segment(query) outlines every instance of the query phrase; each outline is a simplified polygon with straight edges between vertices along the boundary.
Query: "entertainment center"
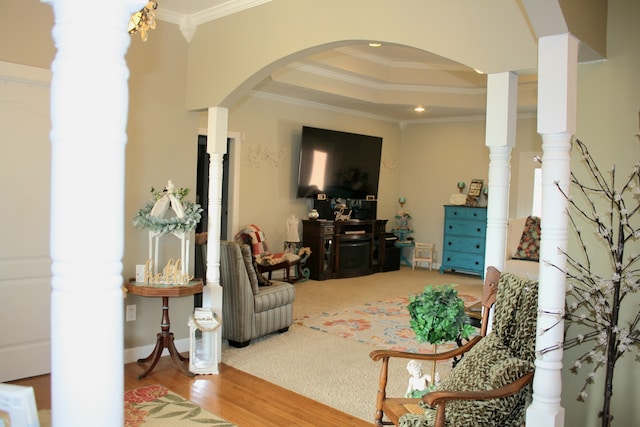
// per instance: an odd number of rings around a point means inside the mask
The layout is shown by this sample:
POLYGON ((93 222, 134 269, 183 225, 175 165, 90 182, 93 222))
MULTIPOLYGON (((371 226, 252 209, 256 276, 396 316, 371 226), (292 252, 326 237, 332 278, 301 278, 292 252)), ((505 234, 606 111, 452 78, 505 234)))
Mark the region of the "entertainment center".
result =
POLYGON ((377 219, 377 197, 382 147, 382 138, 373 136, 303 126, 301 139, 297 197, 313 198, 313 212, 308 220, 303 220, 303 244, 312 250, 306 264, 310 271, 310 278, 316 280, 361 276, 399 267, 399 252, 393 243, 396 238, 385 231, 387 220, 377 219), (398 263, 391 262, 397 255, 398 263))
POLYGON ((304 245, 310 247, 311 253, 305 265, 310 271, 310 279, 321 280, 361 276, 387 270, 390 263, 390 258, 398 251, 393 245, 393 240, 389 240, 385 229, 387 220, 360 220, 334 221, 318 219, 319 220, 303 220, 303 239, 304 245))

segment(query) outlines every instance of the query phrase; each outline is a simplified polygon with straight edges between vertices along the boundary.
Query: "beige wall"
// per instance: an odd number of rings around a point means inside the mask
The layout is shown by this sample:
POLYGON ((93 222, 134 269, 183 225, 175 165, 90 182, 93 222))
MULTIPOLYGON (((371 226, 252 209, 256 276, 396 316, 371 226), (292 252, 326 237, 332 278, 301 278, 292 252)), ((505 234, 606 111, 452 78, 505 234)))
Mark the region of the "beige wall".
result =
MULTIPOLYGON (((137 211, 150 199, 150 187, 162 188, 170 178, 179 186, 195 189, 196 178, 197 128, 197 114, 185 110, 187 43, 176 26, 162 22, 151 34, 147 43, 142 43, 138 36, 132 38, 126 59, 130 70, 130 101, 127 131, 125 195, 125 241, 123 265, 124 278, 134 277, 136 264, 143 264, 148 255, 146 232, 133 228, 131 220, 137 211)), ((35 0, 3 0, 0 10, 0 38, 5 41, 0 44, 0 60, 49 69, 56 53, 51 33, 53 25, 53 12, 51 6, 35 0)), ((125 324, 125 348, 153 344, 160 325, 160 303, 159 299, 130 296, 123 303, 137 305, 137 321, 125 324)), ((171 300, 171 312, 175 319, 187 319, 193 305, 191 297, 171 300)), ((187 336, 186 320, 171 325, 178 339, 187 336)), ((9 156, 19 147, 13 147, 6 141, 0 141, 9 156)), ((50 188, 48 178, 45 182, 29 183, 42 188, 50 188)), ((87 108, 99 100, 87 95, 87 108)), ((34 230, 25 230, 27 241, 34 230)), ((96 76, 96 85, 100 84, 100 76, 96 76)), ((28 169, 31 165, 26 163, 23 169, 28 169)))
MULTIPOLYGON (((399 180, 398 195, 408 198, 405 207, 412 215, 412 224, 416 240, 434 242, 441 257, 442 249, 444 212, 443 205, 448 204, 451 195, 458 192, 456 185, 458 181, 466 182, 465 195, 472 179, 482 179, 486 188, 488 181, 489 149, 485 145, 485 123, 482 119, 469 121, 447 121, 408 125, 402 134, 402 150, 398 168, 399 180)), ((535 117, 525 117, 517 120, 516 144, 512 151, 512 181, 510 195, 510 216, 527 216, 531 212, 532 189, 533 183, 527 172, 527 165, 520 165, 520 152, 541 152, 541 140, 536 131, 535 117)), ((486 200, 483 196, 480 200, 480 205, 486 205, 486 200)), ((442 261, 439 256, 437 262, 442 261)))
MULTIPOLYGON (((147 232, 133 227, 131 220, 139 209, 151 198, 150 188, 162 189, 170 178, 177 187, 187 187, 193 191, 187 198, 195 202, 197 153, 198 113, 185 111, 187 41, 182 36, 177 26, 163 22, 151 33, 147 42, 143 43, 138 36, 133 37, 126 58, 130 70, 129 118, 127 128, 128 141, 126 149, 124 278, 135 277, 135 264, 144 264, 148 256, 147 232)), ((158 298, 144 298, 130 295, 124 304, 137 304, 137 321, 125 323, 125 349, 153 343, 160 326, 161 302, 158 298)), ((193 308, 192 297, 171 299, 172 330, 178 340, 188 336, 187 319, 193 308)), ((170 241, 174 245, 161 248, 165 259, 178 257, 180 253, 176 238, 163 237, 163 241, 170 241)))
MULTIPOLYGON (((383 171, 380 194, 381 200, 380 216, 392 216, 397 208, 397 196, 404 195, 415 218, 416 235, 439 242, 441 208, 455 188, 456 181, 485 178, 488 153, 483 142, 485 125, 481 122, 427 124, 407 127, 403 133, 393 124, 306 107, 299 107, 253 98, 230 108, 230 130, 245 133, 245 148, 262 144, 271 148, 283 144, 288 157, 279 167, 251 167, 243 162, 241 218, 249 220, 258 211, 258 221, 284 231, 286 216, 292 213, 303 214, 308 207, 292 197, 298 132, 302 124, 381 135, 385 138, 383 157, 398 168, 383 171), (442 159, 456 158, 465 168, 438 170, 442 159), (415 173, 416 168, 432 179, 424 179, 415 173), (475 156, 459 160, 461 151, 475 156), (413 155, 413 147, 424 155, 413 155), (457 150, 445 149, 451 143, 457 150)), ((197 55, 209 52, 208 58, 215 70, 233 73, 233 66, 220 67, 221 51, 231 47, 226 43, 216 43, 214 52, 206 50, 202 38, 210 32, 229 29, 225 20, 223 25, 208 24, 206 31, 198 31, 192 45, 187 45, 176 26, 161 22, 145 45, 134 39, 127 58, 131 71, 131 96, 128 129, 125 207, 125 277, 133 275, 135 266, 147 257, 145 232, 134 230, 129 221, 148 198, 150 186, 160 187, 170 178, 181 186, 195 187, 196 137, 199 122, 194 113, 186 113, 187 53, 197 55)), ((609 1, 608 62, 580 65, 579 70, 578 103, 578 136, 584 139, 602 165, 616 164, 621 174, 638 160, 638 111, 640 103, 640 87, 637 83, 640 64, 639 2, 632 0, 609 1)), ((53 19, 50 6, 37 1, 3 0, 0 18, 0 60, 48 68, 53 58, 54 50, 50 35, 53 19)), ((640 409, 637 404, 640 371, 632 354, 618 362, 614 414, 618 425, 640 425, 640 409)), ((567 409, 566 425, 599 426, 596 415, 601 386, 589 389, 594 399, 585 404, 574 401, 583 378, 567 373, 563 379, 563 406, 567 409)), ((138 322, 126 325, 126 348, 153 343, 159 324, 159 304, 154 300, 130 299, 138 304, 138 322)), ((518 121, 518 149, 537 151, 540 145, 532 119, 518 121)), ((172 301, 172 326, 178 339, 186 336, 186 325, 176 319, 186 319, 191 301, 172 301)), ((288 14, 301 22, 306 15, 296 1, 280 1, 271 3, 278 7, 289 6, 288 14)), ((407 38, 406 29, 417 27, 429 30, 429 26, 417 24, 389 26, 385 31, 395 28, 407 38)), ((239 14, 230 21, 241 33, 248 28, 242 21, 244 14, 239 14)), ((252 12, 252 20, 269 23, 261 14, 263 5, 252 12)), ((248 44, 258 39, 245 40, 245 53, 263 48, 248 44)), ((383 21, 388 9, 371 12, 383 21)), ((205 70, 214 86, 218 73, 205 70)), ((577 352, 568 352, 565 362, 568 366, 577 352)), ((439 35, 442 45, 455 42, 439 35)), ((412 23, 420 18, 414 15, 405 17, 412 23)), ((519 167, 514 161, 512 172, 516 177, 519 167)), ((223 40, 228 33, 221 33, 213 40, 223 40)), ((376 34, 363 30, 362 38, 376 34)), ((640 303, 636 294, 630 305, 640 303)), ((228 57, 248 56, 231 52, 228 57)), ((88 98, 88 106, 99 101, 88 98)), ((516 201, 512 186, 511 202, 516 201)), ((276 230, 274 239, 282 240, 276 230)), ((519 161, 514 151, 513 160, 519 161)))
POLYGON ((52 38, 51 32, 54 20, 52 7, 37 0, 3 0, 0 6, 0 49, 0 61, 10 62, 25 65, 49 69, 55 54, 55 49, 52 38))
POLYGON ((199 26, 190 46, 189 57, 188 108, 199 109, 215 106, 230 107, 270 73, 291 61, 331 47, 361 41, 377 40, 415 47, 443 56, 474 68, 489 72, 535 69, 537 54, 536 42, 517 2, 510 0, 494 0, 490 2, 404 0, 401 7, 389 7, 388 0, 322 0, 277 0, 199 26), (233 67, 221 67, 227 58, 232 59, 233 67))
MULTIPOLYGON (((578 71, 578 95, 577 136, 587 144, 591 153, 606 177, 612 165, 616 165, 616 180, 618 189, 640 157, 640 141, 635 135, 639 133, 640 87, 638 80, 640 73, 640 3, 635 0, 610 0, 608 14, 608 39, 607 48, 608 58, 606 62, 580 65, 578 71)), ((614 425, 627 426, 640 425, 640 387, 640 372, 636 351, 631 351, 617 362, 614 383, 613 407, 614 425)), ((601 406, 603 391, 603 377, 587 389, 589 396, 586 403, 580 403, 575 401, 590 367, 581 368, 579 375, 570 374, 567 369, 563 373, 563 404, 567 409, 567 426, 578 426, 593 427, 602 425, 596 415, 601 406)), ((586 243, 591 253, 597 247, 606 250, 591 258, 596 271, 604 273, 603 267, 609 264, 606 248, 602 247, 592 233, 585 233, 586 243)), ((624 304, 627 310, 622 323, 631 320, 640 305, 640 294, 628 295, 624 304)), ((564 361, 566 368, 570 367, 577 356, 588 350, 590 345, 566 351, 564 361)), ((588 175, 579 157, 574 155, 572 169, 581 180, 587 179, 588 175)), ((625 254, 640 253, 640 243, 637 238, 628 244, 625 254)), ((570 241, 569 251, 574 255, 580 252, 573 237, 570 241)), ((637 206, 638 197, 629 200, 627 207, 637 206)), ((639 226, 636 213, 635 227, 639 226)), ((599 206, 603 213, 607 207, 599 206)))
MULTIPOLYGON (((241 155, 239 221, 240 226, 256 222, 265 230, 273 251, 281 251, 286 235, 286 218, 292 214, 304 219, 312 204, 310 199, 296 198, 298 163, 301 131, 303 125, 383 137, 383 159, 397 159, 400 147, 400 130, 397 124, 301 105, 267 100, 260 97, 252 97, 231 110, 229 117, 229 129, 242 135, 240 146, 241 155), (274 157, 278 162, 270 161, 274 157)), ((380 218, 390 216, 394 210, 398 175, 396 171, 383 168, 381 172, 378 208, 380 218)))

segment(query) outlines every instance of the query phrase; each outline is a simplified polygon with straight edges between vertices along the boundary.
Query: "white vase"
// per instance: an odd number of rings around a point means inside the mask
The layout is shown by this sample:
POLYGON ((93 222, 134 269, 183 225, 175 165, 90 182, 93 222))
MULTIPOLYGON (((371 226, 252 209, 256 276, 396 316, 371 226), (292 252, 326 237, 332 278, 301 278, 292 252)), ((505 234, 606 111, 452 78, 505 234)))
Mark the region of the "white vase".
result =
POLYGON ((316 220, 319 218, 319 214, 317 210, 318 209, 312 209, 312 210, 308 212, 308 218, 311 220, 316 220))

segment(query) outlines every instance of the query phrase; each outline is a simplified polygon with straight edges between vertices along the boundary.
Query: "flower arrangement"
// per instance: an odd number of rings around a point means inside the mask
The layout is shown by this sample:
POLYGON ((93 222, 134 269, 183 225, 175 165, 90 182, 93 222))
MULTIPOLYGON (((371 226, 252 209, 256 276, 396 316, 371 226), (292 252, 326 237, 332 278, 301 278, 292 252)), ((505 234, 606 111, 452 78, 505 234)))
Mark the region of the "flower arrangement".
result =
MULTIPOLYGON (((611 403, 615 365, 620 358, 635 347, 636 351, 640 348, 640 311, 637 304, 622 304, 625 298, 640 289, 640 270, 637 265, 640 255, 637 251, 640 232, 640 162, 636 164, 618 191, 615 187, 616 181, 615 167, 611 168, 610 179, 605 178, 582 141, 576 139, 573 144, 575 149, 579 150, 594 183, 584 184, 571 172, 571 183, 577 190, 577 198, 565 193, 556 181, 557 187, 568 201, 570 206, 569 219, 580 245, 580 255, 563 252, 567 261, 567 268, 551 265, 567 275, 567 299, 564 349, 585 345, 589 347, 573 363, 570 371, 576 374, 589 364, 590 371, 578 396, 579 402, 587 399, 587 387, 594 382, 595 374, 601 368, 605 368, 604 399, 602 410, 599 414, 603 427, 612 425, 611 403), (589 225, 603 245, 585 245, 582 223, 589 225), (609 259, 609 267, 605 267, 604 274, 598 273, 591 261, 597 259, 609 259)), ((560 348, 555 346, 541 351, 545 352, 560 348)))
POLYGON ((180 232, 187 233, 193 231, 201 219, 201 214, 204 210, 197 204, 184 199, 190 193, 190 188, 180 188, 176 190, 172 188, 173 184, 169 181, 169 185, 161 191, 157 191, 152 186, 151 190, 152 198, 144 207, 140 209, 133 219, 133 225, 150 231, 156 234, 164 234, 176 232, 180 232), (174 216, 166 218, 162 216, 152 215, 153 208, 160 199, 168 194, 172 194, 182 206, 183 212, 183 216, 174 216))

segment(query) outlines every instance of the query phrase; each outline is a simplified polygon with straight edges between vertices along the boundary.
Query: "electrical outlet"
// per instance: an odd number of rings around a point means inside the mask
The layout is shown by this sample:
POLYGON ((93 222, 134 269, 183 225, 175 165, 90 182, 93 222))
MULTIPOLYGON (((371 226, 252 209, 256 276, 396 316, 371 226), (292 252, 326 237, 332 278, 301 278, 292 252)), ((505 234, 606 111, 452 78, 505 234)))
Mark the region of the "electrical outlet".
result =
POLYGON ((135 304, 133 305, 127 305, 126 308, 126 320, 127 322, 136 320, 136 306, 135 304))

